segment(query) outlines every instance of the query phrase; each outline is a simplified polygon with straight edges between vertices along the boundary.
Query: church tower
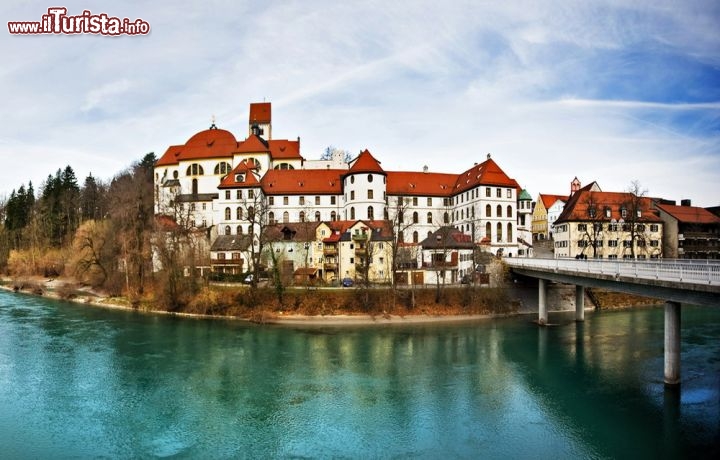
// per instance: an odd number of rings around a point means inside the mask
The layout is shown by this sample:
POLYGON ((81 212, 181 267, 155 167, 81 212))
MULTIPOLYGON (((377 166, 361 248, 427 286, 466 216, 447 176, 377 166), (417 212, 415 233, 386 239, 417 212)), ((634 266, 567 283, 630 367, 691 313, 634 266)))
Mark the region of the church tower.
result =
POLYGON ((271 131, 271 103, 267 102, 250 104, 249 121, 249 126, 248 137, 254 134, 261 137, 265 140, 272 140, 271 131))

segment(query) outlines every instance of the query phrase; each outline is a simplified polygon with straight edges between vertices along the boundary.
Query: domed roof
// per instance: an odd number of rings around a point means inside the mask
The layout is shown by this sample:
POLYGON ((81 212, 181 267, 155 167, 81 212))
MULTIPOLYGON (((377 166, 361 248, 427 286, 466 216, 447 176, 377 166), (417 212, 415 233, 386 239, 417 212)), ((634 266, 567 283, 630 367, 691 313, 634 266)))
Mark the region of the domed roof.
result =
POLYGON ((183 145, 171 146, 156 164, 156 166, 175 164, 181 161, 188 160, 195 160, 217 158, 231 158, 238 145, 237 141, 233 134, 226 130, 222 129, 218 129, 213 126, 210 128, 199 132, 194 135, 183 145))
POLYGON ((233 149, 237 147, 237 141, 233 134, 227 130, 214 128, 211 128, 197 133, 190 138, 185 144, 185 147, 210 147, 222 145, 233 149))

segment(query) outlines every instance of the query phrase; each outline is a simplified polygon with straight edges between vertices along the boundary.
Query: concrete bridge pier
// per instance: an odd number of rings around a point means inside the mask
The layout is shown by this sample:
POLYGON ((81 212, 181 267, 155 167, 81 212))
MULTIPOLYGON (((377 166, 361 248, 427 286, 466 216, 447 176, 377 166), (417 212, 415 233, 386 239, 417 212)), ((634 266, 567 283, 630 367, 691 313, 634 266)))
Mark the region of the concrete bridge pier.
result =
POLYGON ((680 363, 681 333, 680 329, 681 323, 681 306, 679 302, 667 301, 665 305, 664 332, 664 381, 666 386, 676 386, 680 384, 680 363))
POLYGON ((575 320, 579 322, 584 321, 584 306, 585 290, 584 286, 576 285, 575 298, 575 303, 576 311, 575 320))
POLYGON ((547 287, 546 285, 547 281, 539 277, 538 282, 539 289, 538 296, 538 311, 539 309, 538 323, 543 326, 547 324, 548 317, 547 308, 547 287))

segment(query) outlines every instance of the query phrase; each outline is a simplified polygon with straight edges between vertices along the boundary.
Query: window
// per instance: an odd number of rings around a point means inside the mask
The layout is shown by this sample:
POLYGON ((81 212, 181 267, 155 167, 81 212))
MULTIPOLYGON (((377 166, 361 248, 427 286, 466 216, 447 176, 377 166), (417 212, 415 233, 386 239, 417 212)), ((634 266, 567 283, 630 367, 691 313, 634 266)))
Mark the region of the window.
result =
POLYGON ((299 221, 301 222, 305 222, 305 213, 304 211, 300 211, 299 214, 299 221))
POLYGON ((624 240, 623 243, 623 247, 626 248, 632 247, 632 240, 624 240))
POLYGON ((270 206, 274 205, 274 197, 270 196, 269 198, 268 196, 268 203, 270 206))
POLYGON ((218 260, 225 260, 226 258, 226 254, 221 252, 222 253, 218 253, 218 260))
POLYGON ((241 198, 242 200, 242 190, 237 190, 236 193, 236 199, 240 200, 241 198))
POLYGON ((191 203, 190 206, 190 211, 195 211, 196 209, 196 203, 191 203))
POLYGON ((577 246, 581 248, 588 246, 587 242, 584 240, 578 240, 577 242, 577 246))
POLYGON ((577 230, 580 231, 586 231, 587 229, 587 225, 585 224, 578 224, 577 226, 577 230))
POLYGON ((636 228, 638 232, 645 232, 645 225, 641 224, 638 224, 636 228))
POLYGON ((488 187, 486 187, 486 191, 485 196, 487 197, 491 197, 491 189, 488 187))
POLYGON ((446 224, 448 224, 450 221, 448 212, 444 212, 443 217, 443 222, 446 224))
POLYGON ((198 193, 198 180, 196 179, 192 179, 192 193, 193 195, 197 195, 198 193))
POLYGON ((231 198, 231 192, 230 190, 226 190, 225 193, 225 199, 230 200, 231 198))
POLYGON ((615 232, 619 231, 618 230, 618 224, 609 224, 608 227, 608 231, 615 232))
POLYGON ((658 232, 659 230, 659 226, 656 224, 651 224, 650 227, 650 231, 653 232, 658 232))
POLYGON ((512 207, 511 205, 508 205, 506 215, 511 218, 513 214, 512 207))
POLYGON ((413 197, 412 200, 412 204, 413 206, 417 206, 418 204, 418 199, 417 197, 413 197))
POLYGON ((174 179, 178 179, 179 175, 178 171, 176 170, 174 171, 173 172, 173 177, 174 179))
POLYGON ((433 198, 429 197, 427 199, 427 206, 430 207, 432 206, 432 199, 433 198))
POLYGON ((353 184, 354 184, 354 176, 351 176, 350 179, 350 183, 353 184))
POLYGON ((367 191, 367 197, 368 199, 372 199, 374 198, 373 189, 372 191, 371 189, 367 191))
POLYGON ((228 225, 226 225, 224 231, 225 229, 225 235, 231 235, 231 227, 228 225))
POLYGON ((336 196, 331 196, 330 199, 331 205, 336 205, 336 196))
POLYGON ((206 207, 207 203, 202 203, 202 210, 205 211, 206 209, 206 207))
POLYGON ((355 199, 355 192, 353 189, 350 193, 350 199, 353 200, 355 199))
POLYGON ((367 213, 367 218, 370 220, 374 220, 374 209, 372 206, 368 206, 367 213))
POLYGON ((487 238, 491 240, 491 223, 489 222, 486 223, 485 235, 487 238))
POLYGON ((224 175, 230 172, 231 171, 231 167, 229 163, 225 162, 221 162, 216 165, 214 170, 214 174, 217 175, 224 175))
POLYGON ((243 211, 241 207, 237 207, 236 210, 236 220, 242 220, 243 218, 243 211))
POLYGON ((413 234, 413 240, 412 238, 413 243, 418 243, 419 241, 419 235, 417 231, 414 231, 413 234))
POLYGON ((337 215, 335 211, 332 211, 330 217, 331 217, 331 221, 336 221, 337 219, 337 215))
POLYGON ((289 221, 289 214, 286 210, 283 214, 283 223, 288 223, 289 221))
POLYGON ((289 198, 286 196, 284 196, 283 199, 283 205, 287 206, 289 203, 289 198))
POLYGON ((413 212, 413 218, 412 222, 414 223, 418 223, 419 221, 419 216, 417 212, 413 212))
POLYGON ((502 196, 501 190, 502 189, 498 188, 496 190, 496 196, 497 198, 501 198, 502 196))
POLYGON ((254 206, 253 208, 252 206, 247 209, 248 220, 252 221, 253 219, 254 221, 254 206))
POLYGON ((508 242, 512 242, 513 234, 512 225, 513 224, 509 223, 507 225, 507 240, 508 242))
POLYGON ((350 264, 354 264, 354 257, 351 257, 350 260, 350 264))
POLYGON ((512 198, 512 189, 509 188, 505 191, 507 192, 506 194, 507 198, 512 198))
POLYGON ((239 235, 241 235, 243 232, 242 226, 238 225, 236 228, 236 233, 239 235))
POLYGON ((609 240, 608 243, 608 247, 618 247, 618 241, 616 240, 609 240))
POLYGON ((301 205, 301 206, 305 204, 305 198, 304 196, 300 196, 299 199, 299 205, 301 205))
POLYGON ((270 224, 275 224, 275 219, 274 212, 269 212, 268 215, 268 219, 270 224))
POLYGON ((320 211, 316 211, 315 214, 315 220, 316 222, 320 222, 321 218, 321 214, 320 211))
POLYGON ((321 204, 320 197, 321 196, 315 196, 315 205, 319 205, 321 204))
POLYGON ((443 206, 446 207, 450 206, 450 200, 447 198, 443 198, 443 206))
POLYGON ((650 242, 650 246, 653 247, 659 247, 659 241, 657 240, 651 240, 650 242))
POLYGON ((403 243, 404 241, 404 235, 403 231, 399 231, 397 235, 397 240, 399 243, 403 243))
MULTIPOLYGON (((497 224, 497 226, 496 237, 498 242, 501 242, 502 240, 502 225, 499 221, 497 224)), ((498 190, 500 190, 499 188, 498 190)))
POLYGON ((351 220, 355 220, 355 209, 356 208, 352 207, 350 209, 350 218, 351 220))
POLYGON ((428 212, 427 215, 427 222, 428 224, 432 224, 432 212, 428 212))
POLYGON ((501 205, 497 205, 496 209, 496 213, 497 217, 502 217, 502 207, 501 205))
POLYGON ((202 166, 196 163, 194 163, 187 167, 186 175, 188 176, 203 175, 204 173, 202 166))
POLYGON ((610 218, 611 216, 611 209, 607 207, 605 209, 605 216, 606 218, 610 218))
POLYGON ((491 217, 491 205, 487 204, 489 205, 486 205, 486 211, 485 213, 486 217, 491 217))
POLYGON ((626 218, 627 216, 627 211, 625 207, 622 207, 621 210, 621 214, 622 218, 626 218))
POLYGON ((230 207, 226 207, 225 212, 225 220, 230 220, 231 218, 231 209, 230 207))
POLYGON ((372 174, 368 174, 367 179, 368 183, 372 183, 373 181, 373 176, 372 174))

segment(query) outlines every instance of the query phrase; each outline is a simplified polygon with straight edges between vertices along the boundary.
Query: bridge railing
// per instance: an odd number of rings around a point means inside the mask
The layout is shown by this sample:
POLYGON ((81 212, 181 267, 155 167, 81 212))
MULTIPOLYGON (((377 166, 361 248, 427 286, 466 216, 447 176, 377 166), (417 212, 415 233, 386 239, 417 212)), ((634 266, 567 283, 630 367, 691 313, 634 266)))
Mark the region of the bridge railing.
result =
POLYGON ((586 259, 542 258, 505 258, 504 260, 508 265, 516 267, 534 268, 543 270, 556 271, 560 270, 581 273, 629 277, 641 279, 700 284, 707 284, 720 286, 720 260, 674 259, 642 260, 610 259, 586 259))

